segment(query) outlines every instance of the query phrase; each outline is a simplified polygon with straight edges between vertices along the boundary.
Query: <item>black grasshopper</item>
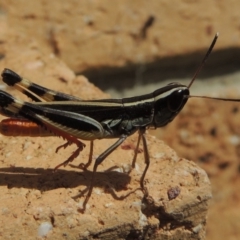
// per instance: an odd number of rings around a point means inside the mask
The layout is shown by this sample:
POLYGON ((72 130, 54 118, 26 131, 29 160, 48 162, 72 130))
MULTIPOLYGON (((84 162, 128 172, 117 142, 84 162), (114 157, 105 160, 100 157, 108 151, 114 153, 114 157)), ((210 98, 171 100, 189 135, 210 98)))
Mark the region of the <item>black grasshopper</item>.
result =
MULTIPOLYGON (((142 139, 145 161, 146 165, 140 180, 140 185, 145 197, 149 197, 147 189, 144 185, 144 181, 150 162, 147 145, 145 137, 145 132, 147 128, 157 128, 162 127, 172 121, 185 105, 190 96, 189 89, 213 48, 217 39, 218 35, 216 35, 201 64, 188 86, 177 83, 171 83, 148 94, 135 97, 119 99, 83 100, 74 96, 51 90, 30 82, 9 69, 4 69, 2 73, 3 81, 8 85, 16 88, 36 102, 25 102, 17 99, 4 91, 0 91, 0 113, 11 118, 2 121, 1 126, 1 132, 6 135, 34 135, 30 131, 26 134, 24 130, 16 130, 16 128, 31 128, 33 123, 38 129, 36 135, 54 135, 61 136, 68 141, 56 149, 56 151, 73 143, 77 145, 76 151, 65 161, 57 166, 56 169, 63 165, 66 165, 79 155, 85 146, 79 139, 91 141, 89 159, 86 164, 80 164, 81 168, 86 168, 91 164, 93 151, 93 141, 96 139, 113 138, 117 138, 117 141, 100 155, 96 160, 94 164, 92 176, 88 192, 83 205, 84 211, 93 189, 93 180, 99 164, 123 142, 129 136, 138 131, 139 135, 132 164, 134 168, 140 142, 142 139)), ((226 99, 218 98, 222 100, 240 101, 236 99, 226 99)))

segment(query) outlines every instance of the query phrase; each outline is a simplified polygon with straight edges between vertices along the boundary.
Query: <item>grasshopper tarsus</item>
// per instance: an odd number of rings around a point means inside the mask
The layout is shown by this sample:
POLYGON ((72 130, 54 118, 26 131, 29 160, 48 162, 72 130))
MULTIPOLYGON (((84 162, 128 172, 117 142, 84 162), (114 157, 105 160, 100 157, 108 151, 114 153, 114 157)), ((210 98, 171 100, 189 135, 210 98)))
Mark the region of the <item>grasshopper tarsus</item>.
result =
POLYGON ((87 168, 92 164, 87 162, 86 164, 82 163, 79 164, 78 167, 79 168, 83 170, 87 170, 87 168))

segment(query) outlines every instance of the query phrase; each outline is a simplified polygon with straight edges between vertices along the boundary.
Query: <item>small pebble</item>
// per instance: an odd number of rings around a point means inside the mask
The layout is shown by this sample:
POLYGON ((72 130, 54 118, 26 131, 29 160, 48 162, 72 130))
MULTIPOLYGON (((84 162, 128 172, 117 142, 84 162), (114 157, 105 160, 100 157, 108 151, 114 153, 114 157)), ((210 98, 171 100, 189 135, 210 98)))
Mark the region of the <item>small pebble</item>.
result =
POLYGON ((43 237, 45 237, 48 233, 51 229, 52 230, 53 227, 51 223, 47 222, 42 222, 44 223, 41 223, 38 229, 38 236, 43 237))

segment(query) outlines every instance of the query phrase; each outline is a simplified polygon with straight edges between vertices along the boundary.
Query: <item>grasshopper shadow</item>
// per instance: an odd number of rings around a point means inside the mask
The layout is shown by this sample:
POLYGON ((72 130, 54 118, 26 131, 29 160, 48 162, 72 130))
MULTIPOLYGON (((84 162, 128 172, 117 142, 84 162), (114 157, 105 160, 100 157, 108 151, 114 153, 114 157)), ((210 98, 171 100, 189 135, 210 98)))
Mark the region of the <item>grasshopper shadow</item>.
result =
MULTIPOLYGON (((87 192, 90 181, 92 175, 92 171, 84 170, 85 171, 79 170, 72 170, 58 169, 55 173, 53 169, 34 168, 14 167, 7 167, 5 168, 0 168, 0 186, 5 186, 10 189, 13 188, 19 188, 36 189, 42 192, 51 190, 59 188, 72 188, 79 187, 79 191, 82 185, 86 187, 82 189, 82 193, 78 196, 72 196, 75 200, 83 194, 87 192)), ((117 196, 116 192, 127 189, 127 184, 130 182, 131 178, 128 174, 122 173, 115 171, 111 171, 107 170, 103 172, 96 172, 94 182, 94 187, 98 187, 104 189, 104 191, 111 194, 114 199, 121 200, 130 195, 130 194, 123 196, 117 196)))

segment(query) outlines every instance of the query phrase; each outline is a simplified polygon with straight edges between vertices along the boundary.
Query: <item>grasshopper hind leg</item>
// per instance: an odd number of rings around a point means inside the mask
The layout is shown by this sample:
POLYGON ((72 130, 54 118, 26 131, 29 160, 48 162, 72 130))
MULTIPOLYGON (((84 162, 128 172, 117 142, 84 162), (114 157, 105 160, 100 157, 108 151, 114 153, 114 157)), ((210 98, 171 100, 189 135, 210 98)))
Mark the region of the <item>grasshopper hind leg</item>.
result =
POLYGON ((94 143, 93 145, 93 140, 90 141, 90 146, 89 157, 88 162, 86 164, 82 163, 79 164, 79 168, 83 169, 84 170, 85 170, 90 166, 92 162, 93 153, 93 149, 94 143))
MULTIPOLYGON (((71 162, 79 155, 82 150, 83 145, 82 147, 80 140, 78 145, 77 143, 77 146, 78 148, 67 160, 60 164, 55 167, 55 169, 56 171, 59 167, 68 165, 71 162)), ((85 170, 90 166, 92 162, 93 150, 93 141, 94 140, 90 141, 90 145, 89 158, 87 163, 80 163, 78 167, 81 169, 85 170)), ((58 153, 58 151, 62 148, 66 149, 66 148, 72 144, 72 142, 71 141, 67 141, 67 142, 57 147, 55 152, 58 153)))
MULTIPOLYGON (((77 140, 75 143, 77 146, 77 148, 68 159, 63 162, 55 167, 54 170, 55 171, 62 166, 66 166, 76 158, 77 158, 80 153, 83 149, 84 146, 83 143, 77 140)), ((65 148, 64 149, 71 145, 72 143, 71 141, 67 141, 67 142, 62 145, 61 145, 58 147, 57 147, 55 152, 57 153, 61 148, 65 148)))

